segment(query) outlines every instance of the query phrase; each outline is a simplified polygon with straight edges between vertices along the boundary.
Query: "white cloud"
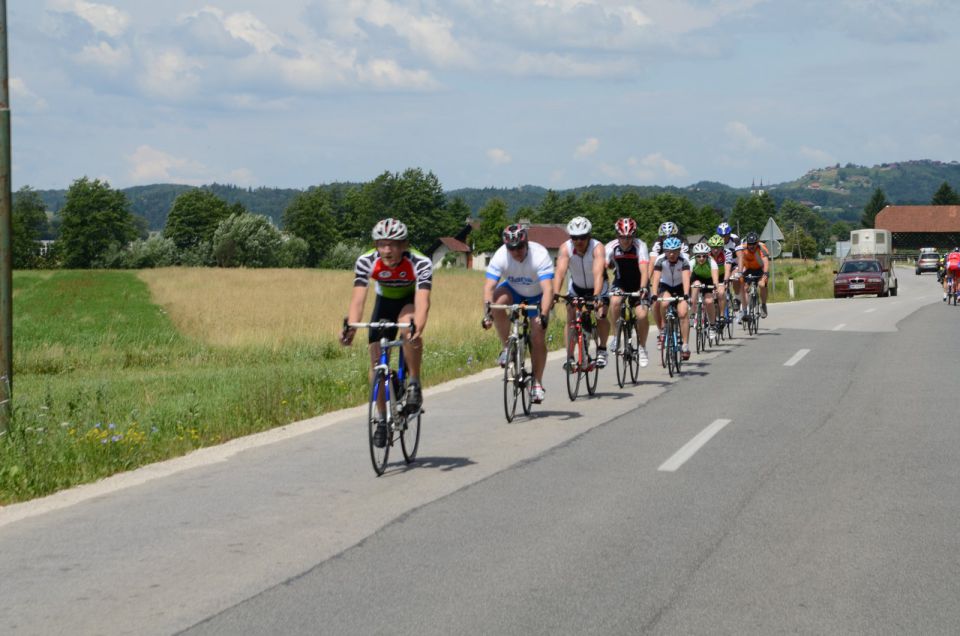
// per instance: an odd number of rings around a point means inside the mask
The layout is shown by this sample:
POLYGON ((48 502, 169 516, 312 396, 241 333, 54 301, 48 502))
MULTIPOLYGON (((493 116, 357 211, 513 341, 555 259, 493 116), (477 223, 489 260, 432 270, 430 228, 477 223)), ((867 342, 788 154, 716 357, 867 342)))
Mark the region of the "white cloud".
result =
POLYGON ((594 154, 598 151, 600 144, 599 139, 592 137, 586 140, 576 148, 574 155, 575 158, 585 158, 594 154))
POLYGON ((77 60, 82 64, 101 67, 105 69, 114 71, 121 70, 130 66, 132 60, 129 50, 124 47, 114 47, 107 42, 102 41, 95 45, 91 45, 85 46, 77 56, 77 60))
POLYGON ((118 37, 126 31, 130 23, 130 15, 111 5, 93 3, 82 0, 51 0, 50 8, 59 12, 73 13, 85 21, 98 31, 112 37, 118 37))
POLYGON ((157 183, 167 183, 171 182, 198 185, 204 183, 204 176, 208 171, 202 163, 189 159, 179 158, 147 145, 140 145, 132 155, 125 157, 131 165, 129 175, 134 184, 157 183))
POLYGON ((688 176, 688 171, 681 165, 666 158, 660 153, 651 153, 640 159, 632 157, 627 162, 634 176, 642 182, 652 182, 660 178, 665 178, 673 180, 688 176))
POLYGON ((803 157, 813 162, 818 166, 822 166, 833 165, 837 163, 836 159, 829 153, 825 151, 805 146, 801 146, 799 153, 803 157))
POLYGON ((744 150, 755 151, 762 151, 771 149, 770 144, 763 138, 755 134, 742 122, 733 121, 728 123, 725 127, 725 132, 735 145, 744 150))
POLYGON ((202 84, 201 79, 197 72, 203 66, 197 61, 192 59, 179 50, 172 49, 160 51, 148 51, 145 55, 145 67, 142 74, 138 79, 139 85, 149 97, 176 100, 186 98, 195 94, 202 84))
POLYGON ((598 167, 598 169, 603 176, 609 179, 620 181, 624 179, 625 173, 621 167, 606 163, 601 163, 598 167))
POLYGON ((260 53, 268 52, 282 43, 281 38, 273 33, 264 23, 251 13, 247 12, 231 14, 224 17, 219 10, 214 9, 220 16, 226 29, 232 36, 249 44, 260 53))
POLYGON ((487 158, 493 163, 497 165, 509 164, 512 160, 511 155, 506 151, 500 148, 492 148, 486 151, 487 158))
POLYGON ((41 111, 47 109, 47 102, 28 87, 22 78, 18 77, 10 77, 9 82, 10 91, 13 99, 13 107, 22 103, 28 111, 41 111))

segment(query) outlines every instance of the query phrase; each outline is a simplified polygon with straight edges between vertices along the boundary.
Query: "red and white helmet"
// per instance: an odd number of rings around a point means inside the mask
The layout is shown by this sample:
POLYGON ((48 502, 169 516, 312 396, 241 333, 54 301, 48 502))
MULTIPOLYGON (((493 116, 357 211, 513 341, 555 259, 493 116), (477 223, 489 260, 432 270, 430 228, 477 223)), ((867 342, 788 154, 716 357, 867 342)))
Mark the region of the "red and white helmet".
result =
POLYGON ((517 224, 512 224, 505 228, 502 233, 503 243, 508 247, 517 247, 526 243, 528 238, 527 233, 527 229, 523 225, 517 224))
POLYGON ((620 218, 615 225, 616 233, 620 236, 634 236, 636 232, 637 226, 636 222, 631 218, 620 218))
POLYGON ((408 235, 408 231, 406 225, 398 219, 390 218, 385 218, 377 223, 372 230, 372 238, 375 240, 395 240, 402 241, 407 239, 408 235))

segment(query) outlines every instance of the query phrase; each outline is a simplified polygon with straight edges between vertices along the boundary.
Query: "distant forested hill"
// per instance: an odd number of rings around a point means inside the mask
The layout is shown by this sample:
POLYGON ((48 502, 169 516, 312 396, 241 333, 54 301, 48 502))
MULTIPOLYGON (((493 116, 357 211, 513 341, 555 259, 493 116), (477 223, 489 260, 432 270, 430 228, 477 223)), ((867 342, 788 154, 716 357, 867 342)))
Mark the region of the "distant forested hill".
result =
MULTIPOLYGON (((875 189, 882 189, 888 201, 895 204, 928 204, 941 184, 946 181, 956 191, 960 191, 960 163, 925 160, 916 160, 869 167, 847 164, 812 170, 795 181, 762 185, 778 205, 788 199, 820 207, 822 215, 831 220, 842 219, 856 223, 875 189)), ((750 195, 750 188, 734 188, 717 182, 701 182, 687 187, 608 185, 594 185, 555 191, 561 196, 608 198, 634 192, 645 199, 664 193, 685 196, 698 206, 708 205, 729 212, 739 197, 750 195)), ((231 204, 239 202, 249 211, 268 216, 280 227, 283 211, 302 189, 250 188, 218 184, 203 186, 231 204)), ((549 191, 541 186, 528 185, 514 188, 463 188, 445 192, 449 198, 461 197, 475 215, 492 198, 501 198, 512 214, 524 207, 535 208, 549 191)), ((151 230, 162 230, 174 198, 192 186, 169 184, 158 184, 124 189, 134 212, 147 219, 151 230)), ((38 192, 52 212, 57 213, 64 204, 66 190, 42 190, 38 192)), ((347 187, 360 184, 338 184, 347 187)))

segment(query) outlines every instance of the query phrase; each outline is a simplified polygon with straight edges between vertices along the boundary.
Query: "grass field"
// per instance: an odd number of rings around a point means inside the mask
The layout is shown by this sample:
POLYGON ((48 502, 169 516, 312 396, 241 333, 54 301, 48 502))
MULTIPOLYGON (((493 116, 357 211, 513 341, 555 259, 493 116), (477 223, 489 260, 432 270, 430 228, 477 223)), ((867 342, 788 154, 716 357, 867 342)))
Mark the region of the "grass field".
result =
MULTIPOLYGON (((0 438, 0 505, 28 499, 241 436, 359 403, 366 400, 368 357, 365 346, 340 347, 337 338, 352 284, 351 272, 312 270, 230 270, 173 268, 142 271, 17 271, 14 276, 14 415, 8 433, 0 438)), ((494 365, 499 346, 496 337, 480 329, 482 273, 445 269, 436 273, 430 322, 425 335, 424 383, 431 385, 494 365)), ((830 265, 813 267, 799 263, 778 265, 777 298, 786 297, 786 274, 793 274, 800 298, 832 295, 830 265)), ((561 343, 561 320, 551 321, 552 343, 561 343)))

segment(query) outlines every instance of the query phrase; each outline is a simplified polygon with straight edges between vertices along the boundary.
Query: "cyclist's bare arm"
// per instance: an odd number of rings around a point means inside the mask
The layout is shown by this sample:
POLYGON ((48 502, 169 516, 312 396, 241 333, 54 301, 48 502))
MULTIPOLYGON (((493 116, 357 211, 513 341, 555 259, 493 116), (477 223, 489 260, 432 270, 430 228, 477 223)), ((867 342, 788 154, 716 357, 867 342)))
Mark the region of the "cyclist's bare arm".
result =
POLYGON ((598 297, 602 294, 603 287, 604 273, 605 247, 602 243, 598 243, 594 248, 593 253, 593 263, 594 295, 598 297))
POLYGON ((569 265, 569 256, 564 246, 560 248, 555 269, 554 278, 551 285, 551 302, 553 302, 553 295, 559 296, 562 292, 562 287, 569 265))
MULTIPOLYGON (((357 323, 361 321, 363 310, 368 289, 368 286, 354 286, 351 296, 347 319, 351 323, 357 323)), ((341 338, 342 345, 351 345, 357 329, 346 329, 341 338)))
POLYGON ((414 323, 416 326, 416 331, 412 334, 411 339, 420 338, 426 326, 430 307, 430 289, 420 289, 415 292, 414 301, 414 323))
POLYGON ((547 279, 540 281, 540 283, 543 294, 540 307, 541 314, 545 316, 548 314, 553 304, 555 294, 554 291, 554 287, 551 280, 547 279))

